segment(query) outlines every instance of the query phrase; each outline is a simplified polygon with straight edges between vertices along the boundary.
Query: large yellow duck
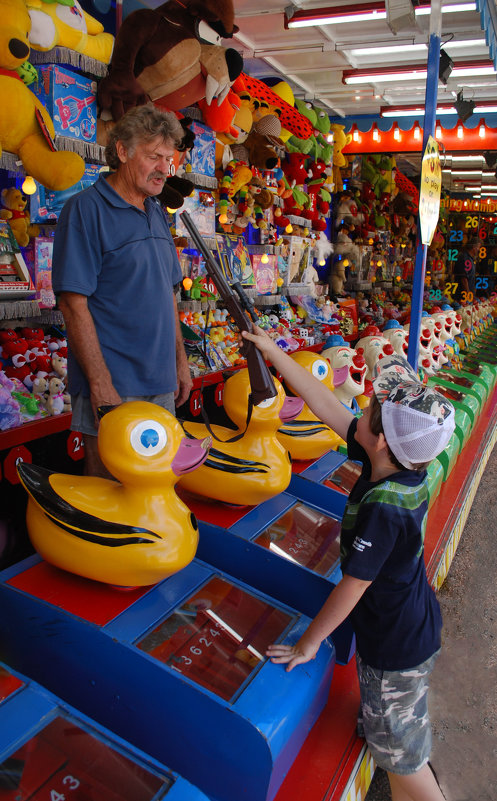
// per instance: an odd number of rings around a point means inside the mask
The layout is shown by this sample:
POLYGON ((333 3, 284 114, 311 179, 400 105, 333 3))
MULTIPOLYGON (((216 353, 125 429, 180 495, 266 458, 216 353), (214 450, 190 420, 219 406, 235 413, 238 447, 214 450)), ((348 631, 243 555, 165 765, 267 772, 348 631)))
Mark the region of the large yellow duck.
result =
MULTIPOLYGON (((316 417, 307 404, 304 404, 302 411, 294 420, 283 423, 278 430, 277 438, 290 453, 293 460, 306 460, 319 458, 332 449, 336 449, 342 440, 331 428, 316 417)), ((333 379, 333 372, 328 361, 318 354, 308 351, 299 351, 290 355, 293 359, 332 391, 334 390, 333 379)), ((290 391, 294 392, 292 387, 287 381, 287 386, 290 391)))
MULTIPOLYGON (((283 419, 287 420, 300 413, 302 402, 300 398, 287 398, 279 381, 275 380, 276 396, 263 401, 253 407, 250 420, 246 428, 250 383, 247 369, 242 369, 229 378, 225 384, 223 400, 226 413, 237 427, 237 431, 217 425, 211 426, 212 433, 222 441, 214 443, 207 459, 201 467, 193 473, 181 477, 180 486, 194 493, 231 504, 244 505, 256 505, 285 490, 291 480, 291 463, 289 454, 276 437, 277 430, 283 419), (243 436, 233 443, 226 441, 243 432, 243 436)), ((182 424, 188 435, 198 438, 206 436, 208 430, 204 424, 186 421, 182 424)))
POLYGON ((27 511, 27 527, 33 546, 45 560, 60 568, 98 581, 121 586, 147 586, 156 583, 188 565, 195 555, 198 542, 198 529, 195 517, 175 493, 174 485, 185 471, 193 470, 205 460, 210 442, 187 439, 178 421, 166 410, 152 403, 133 401, 113 408, 102 417, 99 428, 98 447, 103 463, 117 481, 100 478, 59 474, 33 465, 22 463, 18 466, 20 480, 30 496, 27 511))

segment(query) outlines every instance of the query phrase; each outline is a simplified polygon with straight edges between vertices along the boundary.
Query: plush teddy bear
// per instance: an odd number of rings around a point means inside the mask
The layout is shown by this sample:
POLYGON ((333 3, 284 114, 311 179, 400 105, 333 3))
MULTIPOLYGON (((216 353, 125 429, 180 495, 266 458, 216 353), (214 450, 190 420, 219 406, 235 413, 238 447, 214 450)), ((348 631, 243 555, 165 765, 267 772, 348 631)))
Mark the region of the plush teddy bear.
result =
POLYGON ((48 394, 46 398, 46 408, 50 415, 57 415, 71 410, 69 395, 64 390, 64 382, 59 377, 53 377, 49 379, 48 388, 48 394))
POLYGON ((333 263, 331 271, 329 283, 330 285, 330 294, 336 297, 341 296, 343 293, 346 280, 346 270, 343 258, 337 258, 333 263))
POLYGON ((156 8, 140 8, 127 16, 117 34, 109 74, 99 83, 98 94, 101 107, 109 112, 116 121, 130 108, 152 100, 156 105, 179 111, 205 97, 209 104, 215 97, 222 101, 235 79, 240 75, 243 65, 243 58, 236 50, 221 47, 221 37, 230 37, 239 30, 234 24, 233 0, 186 0, 178 3, 166 2, 156 8))
POLYGON ((1 200, 4 208, 0 210, 0 218, 8 221, 10 227, 18 244, 23 247, 28 246, 30 236, 37 236, 40 230, 38 226, 30 225, 30 220, 29 213, 26 209, 27 201, 20 190, 14 187, 2 189, 1 196, 1 200))
POLYGON ((81 156, 72 152, 54 151, 53 138, 55 133, 53 123, 46 109, 19 77, 15 69, 28 59, 30 50, 28 38, 31 27, 31 21, 24 0, 0 0, 0 12, 2 20, 0 31, 1 41, 0 54, 0 94, 2 109, 0 117, 0 151, 5 150, 18 155, 26 172, 50 190, 64 190, 78 182, 84 173, 85 164, 81 156))
POLYGON ((52 0, 25 0, 32 23, 29 39, 32 50, 47 51, 57 46, 66 47, 79 53, 107 64, 110 60, 114 44, 114 37, 110 34, 105 32, 102 24, 96 19, 85 12, 77 0, 66 0, 59 2, 52 0))

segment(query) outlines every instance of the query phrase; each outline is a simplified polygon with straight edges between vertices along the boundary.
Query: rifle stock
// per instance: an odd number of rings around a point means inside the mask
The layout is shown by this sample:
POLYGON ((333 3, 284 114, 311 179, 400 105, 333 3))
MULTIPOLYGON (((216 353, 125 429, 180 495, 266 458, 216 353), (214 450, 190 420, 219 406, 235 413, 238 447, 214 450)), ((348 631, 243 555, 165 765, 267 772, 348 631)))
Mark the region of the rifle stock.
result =
MULTIPOLYGON (((205 260, 206 270, 214 283, 227 309, 239 330, 251 332, 253 328, 252 322, 245 312, 245 310, 251 313, 251 303, 239 285, 236 286, 236 293, 231 287, 219 267, 210 250, 206 245, 188 213, 184 211, 180 215, 196 248, 201 252, 205 260)), ((251 388, 252 400, 255 405, 266 399, 275 397, 277 393, 272 375, 261 353, 252 342, 243 339, 242 354, 246 358, 251 388)))

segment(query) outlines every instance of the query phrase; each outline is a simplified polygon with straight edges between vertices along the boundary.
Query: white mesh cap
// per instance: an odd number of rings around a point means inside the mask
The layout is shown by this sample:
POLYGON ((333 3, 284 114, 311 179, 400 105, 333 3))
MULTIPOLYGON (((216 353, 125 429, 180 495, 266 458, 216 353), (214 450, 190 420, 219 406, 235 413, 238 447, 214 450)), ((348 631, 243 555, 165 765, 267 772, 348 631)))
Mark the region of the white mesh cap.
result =
POLYGON ((380 359, 375 367, 373 383, 374 392, 381 405, 382 424, 386 440, 391 450, 399 462, 409 469, 415 469, 417 465, 431 461, 446 447, 455 429, 455 415, 453 406, 444 396, 430 387, 423 385, 414 370, 403 357, 396 355, 380 359))

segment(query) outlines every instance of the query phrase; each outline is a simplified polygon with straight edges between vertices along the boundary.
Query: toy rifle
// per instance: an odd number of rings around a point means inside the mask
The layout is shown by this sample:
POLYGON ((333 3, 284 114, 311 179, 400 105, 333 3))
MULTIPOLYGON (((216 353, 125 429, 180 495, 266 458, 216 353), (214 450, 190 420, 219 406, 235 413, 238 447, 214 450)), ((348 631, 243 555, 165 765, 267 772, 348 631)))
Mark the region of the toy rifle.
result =
MULTIPOLYGON (((227 281, 212 254, 206 245, 188 213, 184 211, 180 215, 196 248, 201 252, 205 260, 206 270, 216 287, 224 303, 240 332, 244 330, 249 332, 253 330, 252 321, 256 321, 257 317, 253 305, 240 284, 236 282, 230 285, 227 281)), ((266 399, 275 397, 277 393, 272 375, 262 355, 253 342, 243 340, 242 354, 247 360, 251 389, 252 402, 255 406, 266 399)))

